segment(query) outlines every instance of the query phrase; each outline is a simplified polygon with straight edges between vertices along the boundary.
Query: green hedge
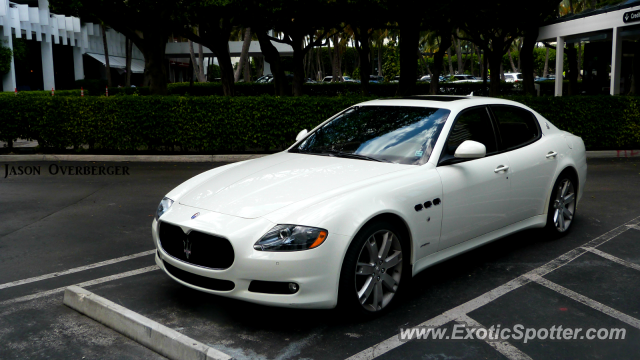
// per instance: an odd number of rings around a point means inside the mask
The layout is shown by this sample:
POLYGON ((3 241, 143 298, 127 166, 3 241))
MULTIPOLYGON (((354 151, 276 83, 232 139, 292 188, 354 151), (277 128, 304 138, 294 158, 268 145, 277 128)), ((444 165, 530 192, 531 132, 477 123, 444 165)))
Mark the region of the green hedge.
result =
MULTIPOLYGON (((52 97, 51 91, 19 91, 17 97, 52 97)), ((56 90, 54 97, 81 97, 81 90, 56 90)), ((16 96, 14 92, 0 92, 0 97, 15 98, 16 96)), ((84 90, 84 95, 89 97, 89 91, 84 90)))
POLYGON ((515 96, 508 99, 520 102, 535 110, 559 128, 570 132, 583 138, 588 150, 611 149, 623 149, 640 148, 640 98, 625 96, 602 96, 538 97, 515 96))
POLYGON ((203 97, 150 97, 92 97, 81 99, 57 97, 53 98, 0 98, 0 140, 23 138, 37 139, 42 146, 60 149, 83 144, 89 144, 105 150, 132 151, 143 149, 154 150, 171 150, 175 145, 183 150, 208 151, 243 151, 249 149, 281 149, 291 144, 300 130, 305 128, 310 129, 340 110, 368 99, 361 97, 203 97))
MULTIPOLYGON (((293 142, 297 133, 304 128, 311 129, 322 121, 346 107, 372 98, 357 96, 319 97, 180 97, 176 96, 162 97, 151 96, 145 97, 126 96, 104 97, 0 97, 0 140, 5 141, 20 138, 37 139, 43 147, 62 149, 83 144, 89 144, 108 151, 173 150, 174 145, 181 150, 210 152, 271 150, 282 149, 293 142)), ((632 97, 591 96, 569 97, 520 97, 509 97, 530 106, 559 127, 582 137, 588 149, 620 149, 640 146, 640 99, 632 97)))

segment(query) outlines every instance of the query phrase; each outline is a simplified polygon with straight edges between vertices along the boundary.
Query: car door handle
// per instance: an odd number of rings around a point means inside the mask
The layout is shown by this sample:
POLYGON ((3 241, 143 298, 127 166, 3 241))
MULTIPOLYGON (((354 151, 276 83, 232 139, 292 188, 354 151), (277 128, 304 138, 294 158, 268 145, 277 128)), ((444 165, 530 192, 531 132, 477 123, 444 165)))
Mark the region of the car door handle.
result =
POLYGON ((550 151, 546 156, 547 159, 551 158, 555 158, 558 154, 558 153, 554 151, 550 151))
POLYGON ((507 171, 509 168, 509 166, 508 166, 501 165, 497 167, 494 171, 494 173, 498 173, 502 171, 507 171))

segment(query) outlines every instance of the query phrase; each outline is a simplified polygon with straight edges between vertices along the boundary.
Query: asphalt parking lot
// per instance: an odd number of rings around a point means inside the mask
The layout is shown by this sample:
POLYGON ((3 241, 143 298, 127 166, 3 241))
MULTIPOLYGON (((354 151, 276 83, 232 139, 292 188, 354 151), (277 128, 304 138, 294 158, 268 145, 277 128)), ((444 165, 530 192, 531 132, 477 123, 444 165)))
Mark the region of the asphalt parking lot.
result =
MULTIPOLYGON (((361 322, 332 310, 303 310, 266 307, 197 292, 179 285, 155 268, 150 228, 156 206, 164 194, 184 180, 222 163, 131 163, 105 164, 127 166, 129 175, 51 175, 48 169, 53 163, 12 163, 42 167, 41 175, 4 175, 4 163, 0 171, 0 359, 48 358, 125 359, 158 359, 164 357, 61 304, 64 287, 78 283, 88 290, 239 359, 446 359, 450 358, 471 359, 567 359, 637 359, 640 352, 640 214, 640 158, 590 159, 587 184, 571 233, 559 240, 546 239, 537 229, 518 233, 435 266, 418 275, 401 301, 383 317, 361 322), (398 341, 399 329, 419 325, 436 325, 451 330, 455 324, 462 323, 512 327, 519 323, 528 328, 546 328, 561 325, 565 328, 625 328, 625 340, 543 340, 496 342, 477 340, 432 340, 398 341)), ((56 163, 75 166, 104 166, 100 163, 56 163)))

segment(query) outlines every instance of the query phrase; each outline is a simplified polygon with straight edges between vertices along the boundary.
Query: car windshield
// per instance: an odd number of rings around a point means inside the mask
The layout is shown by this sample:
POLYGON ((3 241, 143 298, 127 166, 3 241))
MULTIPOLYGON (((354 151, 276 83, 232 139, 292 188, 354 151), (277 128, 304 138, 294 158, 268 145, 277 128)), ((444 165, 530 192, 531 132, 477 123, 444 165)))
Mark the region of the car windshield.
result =
POLYGON ((339 115, 311 134, 289 152, 307 153, 319 155, 355 158, 366 160, 418 165, 428 161, 434 146, 443 126, 446 121, 450 111, 445 109, 398 106, 363 106, 351 108, 339 115))

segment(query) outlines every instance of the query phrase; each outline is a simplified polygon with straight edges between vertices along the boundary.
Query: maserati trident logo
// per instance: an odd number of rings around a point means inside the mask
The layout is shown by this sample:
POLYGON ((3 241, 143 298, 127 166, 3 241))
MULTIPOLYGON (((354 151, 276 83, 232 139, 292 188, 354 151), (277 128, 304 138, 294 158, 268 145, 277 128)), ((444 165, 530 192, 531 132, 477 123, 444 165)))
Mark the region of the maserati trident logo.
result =
POLYGON ((194 219, 200 215, 199 211, 198 213, 196 213, 190 218, 193 219, 194 219))
POLYGON ((183 239, 184 251, 185 254, 187 259, 189 259, 189 257, 191 254, 191 250, 192 244, 189 240, 188 238, 184 240, 183 239))

